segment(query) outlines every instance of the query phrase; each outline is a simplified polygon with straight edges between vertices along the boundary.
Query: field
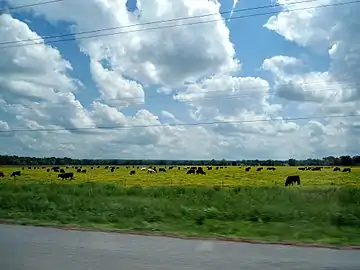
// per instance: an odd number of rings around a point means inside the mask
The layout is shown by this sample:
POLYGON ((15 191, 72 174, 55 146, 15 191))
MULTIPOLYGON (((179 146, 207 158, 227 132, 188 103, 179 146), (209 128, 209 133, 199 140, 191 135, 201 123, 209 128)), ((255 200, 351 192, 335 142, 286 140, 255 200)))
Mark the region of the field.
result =
MULTIPOLYGON (((333 172, 333 168, 325 169, 321 171, 300 171, 295 167, 277 167, 275 171, 268 171, 265 166, 263 171, 258 172, 253 169, 249 172, 245 172, 245 167, 229 167, 217 170, 208 171, 204 165, 205 175, 186 175, 187 170, 183 167, 179 170, 175 168, 164 173, 150 174, 135 167, 136 175, 130 175, 129 173, 133 168, 120 167, 113 172, 108 169, 104 169, 104 165, 99 168, 88 166, 81 166, 88 171, 85 174, 77 173, 74 168, 63 166, 66 171, 71 171, 75 172, 75 180, 70 183, 96 182, 99 183, 116 183, 127 187, 134 186, 215 186, 229 187, 240 186, 283 186, 285 178, 289 175, 300 175, 301 179, 301 186, 319 186, 323 187, 333 185, 339 186, 360 187, 360 168, 353 168, 351 173, 333 172)), ((49 173, 44 169, 29 170, 26 166, 23 171, 21 167, 2 167, 0 170, 4 172, 6 176, 5 179, 12 179, 10 175, 12 171, 20 170, 22 175, 16 179, 16 182, 39 182, 43 183, 50 182, 61 182, 57 177, 58 173, 54 172, 49 173)))
MULTIPOLYGON (((0 219, 7 221, 14 221, 26 224, 57 224, 158 233, 173 233, 182 235, 219 236, 246 239, 258 239, 272 241, 292 241, 301 242, 360 245, 360 168, 353 168, 352 173, 333 172, 331 168, 320 171, 299 171, 295 168, 287 167, 277 167, 275 171, 245 172, 244 168, 232 167, 209 171, 204 167, 207 175, 187 175, 186 170, 174 168, 165 173, 152 174, 136 169, 136 175, 129 175, 130 170, 122 166, 113 173, 103 168, 82 167, 87 170, 86 174, 76 173, 73 181, 57 180, 57 173, 49 173, 44 169, 36 170, 18 167, 0 167, 6 176, 0 180, 0 219), (284 181, 287 175, 301 175, 301 186, 284 187, 284 181), (23 175, 15 178, 9 176, 10 172, 20 170, 23 175)), ((75 170, 70 168, 66 171, 75 170)))

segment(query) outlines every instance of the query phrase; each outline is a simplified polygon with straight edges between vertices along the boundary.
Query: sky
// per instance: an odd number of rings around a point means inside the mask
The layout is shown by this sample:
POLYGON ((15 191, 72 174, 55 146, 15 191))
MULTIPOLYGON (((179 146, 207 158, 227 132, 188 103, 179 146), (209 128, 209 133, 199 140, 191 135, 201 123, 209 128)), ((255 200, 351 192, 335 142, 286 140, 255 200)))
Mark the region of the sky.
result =
POLYGON ((0 154, 25 156, 48 157, 136 159, 286 159, 293 158, 300 159, 360 154, 360 116, 360 100, 359 75, 360 68, 359 3, 342 4, 351 0, 318 0, 304 3, 292 0, 69 0, 14 9, 19 6, 41 3, 45 0, 1 0, 0 9, 5 8, 0 14, 0 154), (278 7, 251 10, 243 10, 272 4, 278 7), (55 39, 47 38, 55 35, 68 35, 55 39))

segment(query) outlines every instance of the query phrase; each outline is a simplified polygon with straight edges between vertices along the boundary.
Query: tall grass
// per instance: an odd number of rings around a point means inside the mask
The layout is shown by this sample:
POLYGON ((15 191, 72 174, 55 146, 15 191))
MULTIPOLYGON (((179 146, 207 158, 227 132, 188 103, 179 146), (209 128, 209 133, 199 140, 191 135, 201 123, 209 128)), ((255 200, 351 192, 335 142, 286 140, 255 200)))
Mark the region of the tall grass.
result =
POLYGON ((74 184, 14 183, 4 180, 0 185, 0 219, 27 219, 35 221, 92 226, 102 226, 134 230, 151 231, 178 232, 184 234, 218 235, 285 240, 315 241, 336 243, 345 242, 360 243, 360 188, 296 188, 268 187, 244 187, 230 188, 208 187, 151 187, 145 188, 138 186, 126 188, 116 184, 84 183, 74 184))

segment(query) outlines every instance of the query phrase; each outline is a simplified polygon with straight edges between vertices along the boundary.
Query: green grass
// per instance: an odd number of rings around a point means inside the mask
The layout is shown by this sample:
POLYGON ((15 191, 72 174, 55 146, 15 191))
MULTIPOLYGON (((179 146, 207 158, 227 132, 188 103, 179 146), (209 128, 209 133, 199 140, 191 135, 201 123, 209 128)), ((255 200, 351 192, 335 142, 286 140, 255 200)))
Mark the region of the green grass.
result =
POLYGON ((273 241, 290 241, 346 245, 344 244, 360 245, 360 189, 353 187, 306 187, 296 188, 249 186, 230 188, 208 187, 145 187, 135 186, 128 188, 118 184, 93 182, 93 183, 78 182, 70 184, 58 182, 50 183, 44 180, 6 180, 0 181, 0 219, 24 221, 28 223, 51 224, 75 224, 86 227, 125 229, 134 231, 168 233, 177 233, 183 235, 216 236, 227 236, 235 238, 254 239, 273 241))
MULTIPOLYGON (((130 169, 123 167, 112 173, 108 170, 105 170, 103 166, 98 169, 96 165, 92 171, 88 165, 88 167, 83 166, 83 169, 88 169, 86 174, 75 173, 75 179, 72 183, 96 182, 99 183, 116 183, 127 187, 140 185, 145 186, 224 186, 283 186, 286 176, 296 174, 301 175, 301 182, 303 187, 312 186, 322 187, 329 186, 345 186, 360 187, 360 168, 357 167, 350 173, 335 172, 331 169, 324 169, 321 171, 300 171, 295 167, 277 167, 277 171, 267 171, 265 166, 265 171, 257 172, 253 169, 249 172, 245 172, 243 167, 230 167, 218 170, 209 171, 205 169, 207 175, 187 175, 184 169, 179 170, 175 168, 164 173, 152 174, 136 169, 136 175, 129 176, 130 169)), ((16 178, 15 182, 41 182, 46 183, 61 182, 57 177, 57 173, 47 173, 45 169, 29 170, 26 166, 24 171, 21 167, 0 167, 0 171, 4 172, 6 176, 5 179, 10 179, 11 171, 20 170, 23 176, 16 178)), ((75 172, 75 168, 68 168, 62 167, 67 171, 71 171, 75 172)))

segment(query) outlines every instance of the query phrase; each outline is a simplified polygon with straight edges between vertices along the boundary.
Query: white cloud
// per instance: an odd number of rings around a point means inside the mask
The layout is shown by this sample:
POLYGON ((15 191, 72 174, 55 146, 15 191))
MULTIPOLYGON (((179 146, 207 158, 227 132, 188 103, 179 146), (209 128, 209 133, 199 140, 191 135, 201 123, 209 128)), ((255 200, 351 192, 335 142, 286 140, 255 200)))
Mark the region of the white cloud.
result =
MULTIPOLYGON (((321 155, 351 153, 351 146, 359 144, 359 123, 332 119, 293 122, 285 120, 287 100, 296 101, 300 116, 344 112, 358 112, 359 104, 356 99, 357 89, 351 87, 356 81, 357 56, 349 53, 349 32, 339 19, 326 25, 315 11, 310 14, 297 15, 293 18, 280 15, 281 23, 275 17, 269 20, 267 27, 300 44, 329 55, 331 62, 330 70, 315 71, 303 60, 290 56, 279 55, 265 60, 262 67, 274 75, 276 93, 283 98, 280 103, 275 102, 270 93, 273 89, 265 79, 251 76, 241 77, 238 72, 241 66, 235 55, 235 49, 229 37, 229 30, 223 21, 192 26, 149 31, 141 31, 93 39, 77 39, 78 46, 90 59, 89 71, 99 93, 87 105, 78 99, 79 94, 90 94, 82 83, 69 75, 73 67, 56 48, 46 45, 1 49, 0 68, 0 130, 23 128, 39 129, 88 127, 90 130, 70 131, 52 131, 8 133, 1 146, 3 153, 25 155, 65 156, 84 158, 125 158, 194 159, 229 158, 233 159, 250 158, 304 158, 321 155), (163 110, 162 103, 152 104, 160 113, 161 121, 148 107, 129 113, 128 108, 136 104, 148 104, 144 93, 150 89, 166 95, 178 92, 174 98, 180 107, 169 105, 170 110, 163 110), (177 119, 181 115, 182 120, 190 123, 203 122, 232 122, 211 125, 175 126, 166 123, 183 123, 177 119), (322 81, 318 86, 312 84, 315 80, 322 81), (95 131, 94 127, 109 127, 95 131), (328 91, 319 91, 326 88, 333 89, 328 91), (274 118, 278 121, 267 121, 274 118)), ((210 19, 220 18, 218 0, 197 0, 167 1, 154 0, 138 1, 139 13, 127 13, 124 1, 89 0, 85 1, 66 1, 56 4, 37 6, 31 10, 55 24, 60 21, 71 22, 73 31, 80 31, 210 13, 218 13, 210 19)), ((6 15, 0 15, 0 41, 19 40, 39 37, 25 23, 6 15)), ((26 4, 26 0, 18 0, 16 4, 26 4)), ((137 30, 138 26, 121 30, 137 30)))

